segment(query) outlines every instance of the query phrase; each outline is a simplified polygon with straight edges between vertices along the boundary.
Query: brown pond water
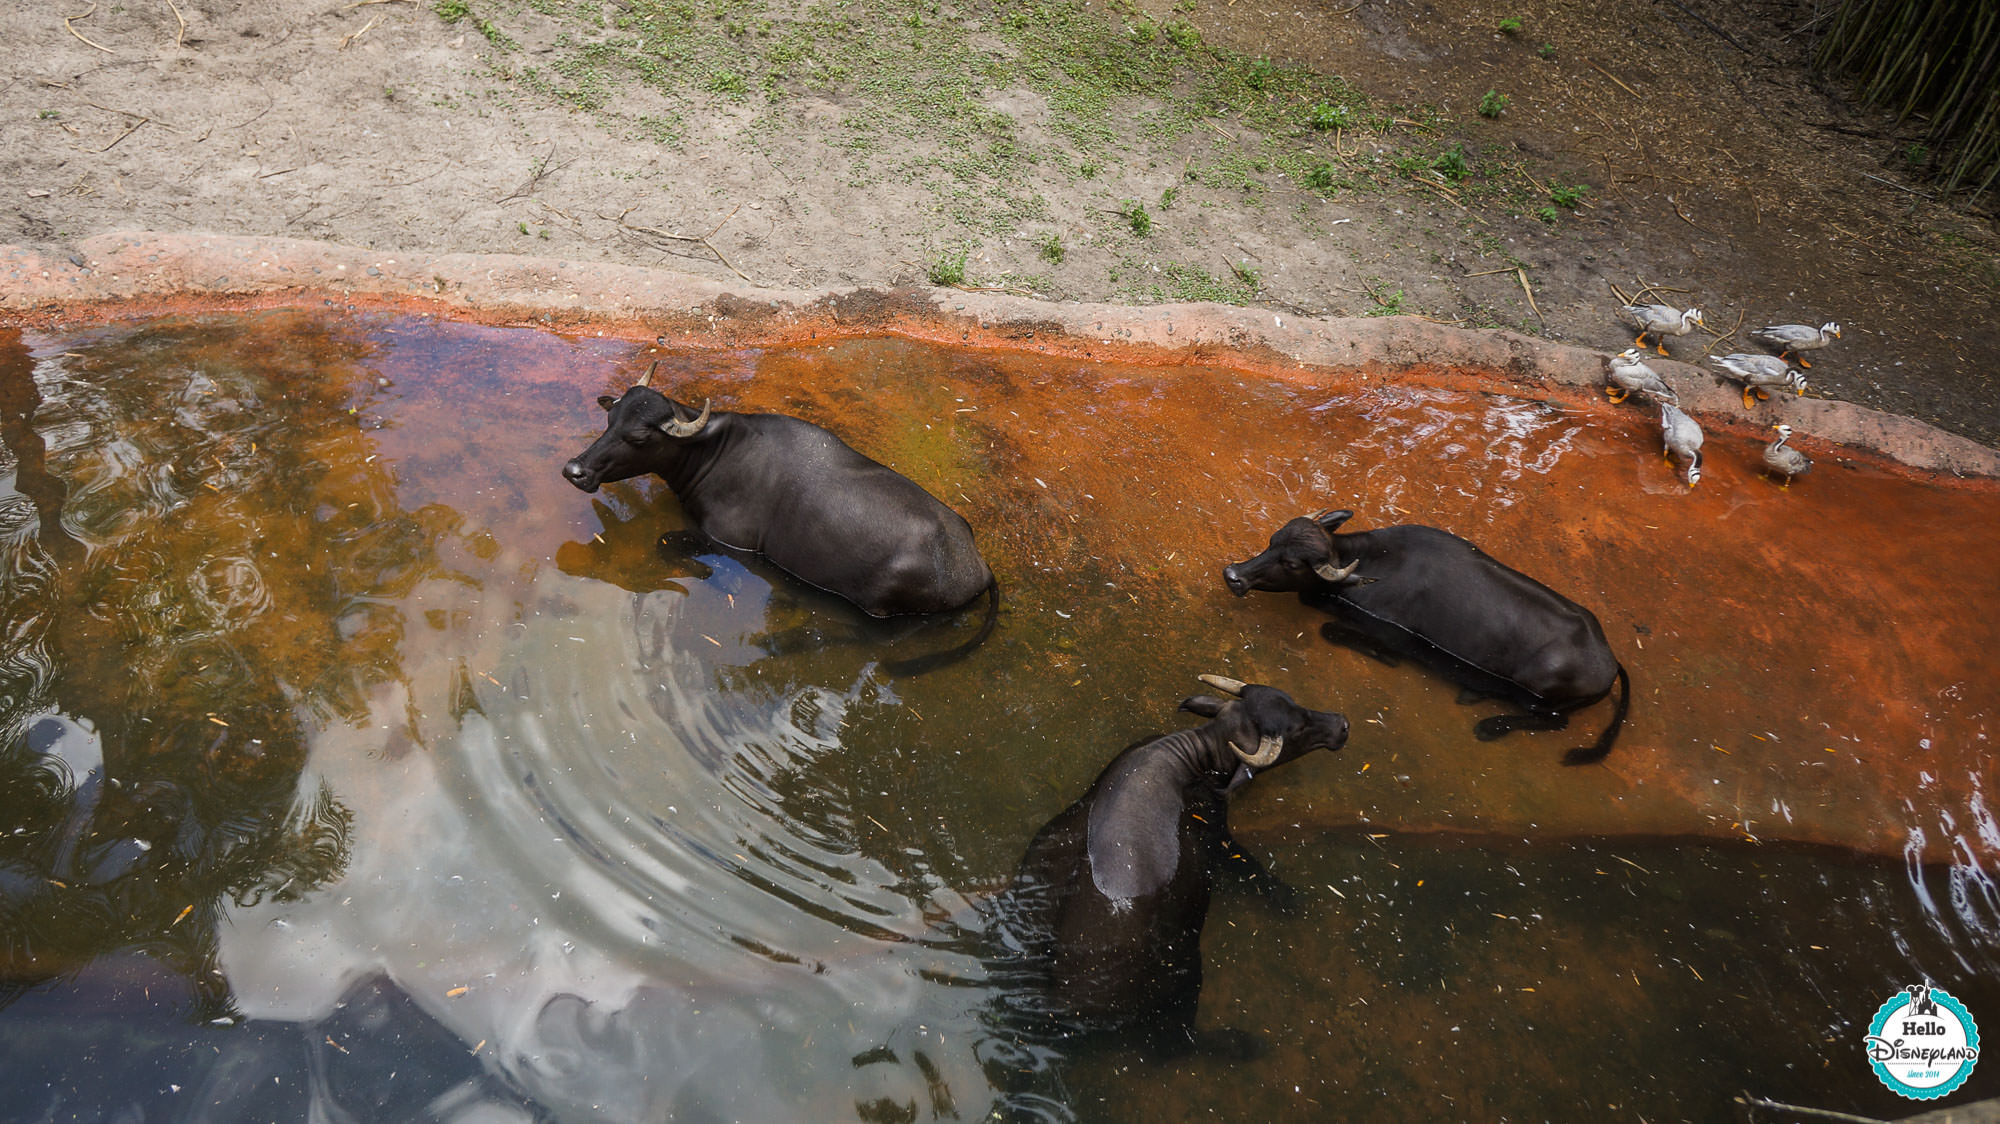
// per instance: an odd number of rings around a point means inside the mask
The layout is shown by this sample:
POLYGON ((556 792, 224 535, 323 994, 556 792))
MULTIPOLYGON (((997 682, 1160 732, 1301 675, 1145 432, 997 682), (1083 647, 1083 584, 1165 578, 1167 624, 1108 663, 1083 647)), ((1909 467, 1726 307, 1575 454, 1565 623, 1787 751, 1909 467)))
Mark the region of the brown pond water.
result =
MULTIPOLYGON (((2000 642, 2000 488, 1929 482, 1807 443, 1820 465, 1788 490, 1756 475, 1758 440, 1712 427, 1703 484, 1691 493, 1661 464, 1655 420, 1635 408, 1483 391, 1463 372, 1420 383, 1084 363, 880 339, 665 355, 645 344, 326 310, 180 318, 23 339, 0 348, 5 454, 0 826, 1 1082, 39 1112, 187 1112, 200 1096, 231 1105, 228 1119, 322 1111, 459 1118, 973 1119, 998 1098, 1032 1116, 1143 1120, 1342 1109, 1352 1119, 1716 1119, 1737 1089, 1883 1116, 1901 1113, 1861 1055, 1867 1019, 1894 990, 1927 977, 1980 1013, 1999 1010, 2000 840, 1988 797, 2000 642), (1136 735, 1172 727, 1198 671, 1271 683, 1354 721, 1350 746, 1261 779, 1235 801, 1236 835, 1306 894, 1295 916, 1225 893, 1209 924, 1203 1022, 1255 1032, 1257 1058, 1156 1061, 1015 1047, 986 1013, 999 982, 964 937, 1030 837, 1136 735), (707 553, 704 577, 656 546, 681 515, 656 480, 580 495, 556 471, 597 432, 596 395, 621 389, 653 360, 684 399, 806 416, 922 483, 970 519, 1005 591, 999 632, 971 658, 927 676, 888 681, 877 665, 952 643, 968 628, 882 629, 755 561, 707 553), (1569 730, 1479 744, 1450 687, 1323 643, 1316 615, 1288 597, 1230 598, 1218 575, 1291 515, 1349 506, 1356 529, 1405 520, 1446 527, 1595 610, 1634 679, 1632 718, 1603 766, 1561 769, 1561 750, 1595 736, 1611 707, 1586 709, 1569 730)), ((1990 1064, 1959 1095, 2000 1092, 1990 1064)))

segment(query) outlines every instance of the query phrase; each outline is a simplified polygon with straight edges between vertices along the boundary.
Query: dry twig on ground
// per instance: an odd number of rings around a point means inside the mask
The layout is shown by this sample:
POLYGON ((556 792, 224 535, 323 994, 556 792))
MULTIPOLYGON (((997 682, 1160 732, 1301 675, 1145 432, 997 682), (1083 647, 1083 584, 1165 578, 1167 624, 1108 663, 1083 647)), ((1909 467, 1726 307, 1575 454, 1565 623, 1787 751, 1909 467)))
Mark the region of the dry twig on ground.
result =
POLYGON ((373 17, 359 30, 343 38, 338 49, 344 51, 353 43, 375 26, 379 17, 373 17))
POLYGON ((83 13, 73 16, 64 17, 65 28, 74 36, 88 45, 106 53, 117 54, 113 50, 93 41, 74 28, 73 21, 87 18, 93 14, 97 7, 96 0, 92 0, 90 8, 83 13))
POLYGON ((1586 62, 1589 66, 1634 97, 1643 100, 1642 95, 1594 62, 1586 62))
POLYGON ((1524 269, 1516 267, 1515 272, 1532 310, 1546 330, 1546 319, 1540 311, 1535 299, 1524 269))
POLYGON ((1736 331, 1740 329, 1746 315, 1744 311, 1740 309, 1736 322, 1728 332, 1715 336, 1705 348, 1703 354, 1704 358, 1711 355, 1717 346, 1725 340, 1732 339, 1736 331))
POLYGON ((552 143, 548 155, 532 162, 530 176, 512 191, 495 202, 502 203, 532 195, 540 186, 543 180, 567 167, 576 161, 574 157, 559 163, 552 163, 556 148, 552 143))
MULTIPOLYGON (((708 250, 714 259, 748 283, 755 284, 749 277, 736 267, 709 241, 742 208, 740 203, 706 235, 700 236, 688 236, 672 234, 655 228, 639 226, 625 222, 622 214, 617 221, 620 229, 632 235, 643 235, 649 238, 681 242, 698 243, 708 250)), ((685 258, 695 255, 683 254, 662 245, 658 248, 685 258)))

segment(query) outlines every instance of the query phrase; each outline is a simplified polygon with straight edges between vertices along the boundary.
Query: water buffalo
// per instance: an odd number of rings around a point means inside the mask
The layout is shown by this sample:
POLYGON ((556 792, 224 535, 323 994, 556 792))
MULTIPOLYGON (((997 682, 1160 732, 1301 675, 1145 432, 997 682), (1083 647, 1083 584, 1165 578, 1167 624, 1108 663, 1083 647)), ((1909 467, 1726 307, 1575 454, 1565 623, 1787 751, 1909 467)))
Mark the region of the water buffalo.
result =
POLYGON ((1139 741, 1113 759, 1083 796, 1041 829, 1028 847, 1005 899, 1016 946, 1045 973, 1054 1012, 1067 1026, 1082 1030, 1145 1029, 1170 1035, 1190 1029, 1201 980, 1200 939, 1216 869, 1224 864, 1253 879, 1271 880, 1258 863, 1235 848, 1227 830, 1227 795, 1258 771, 1289 762, 1315 749, 1339 749, 1348 737, 1348 722, 1339 714, 1303 709, 1279 689, 1204 675, 1203 681, 1236 697, 1193 696, 1181 708, 1211 719, 1203 725, 1139 741))
POLYGON ((993 626, 998 606, 997 582, 978 552, 968 523, 912 480, 858 452, 819 425, 785 415, 717 412, 706 401, 699 413, 647 386, 652 371, 620 396, 598 398, 608 415, 605 432, 561 469, 566 480, 587 493, 604 483, 655 472, 669 485, 699 533, 725 546, 760 553, 802 581, 837 594, 875 617, 936 613, 963 607, 985 592, 991 597, 985 623, 965 649, 982 642, 993 626))
POLYGON ((1627 714, 1630 694, 1628 674, 1610 650, 1600 624, 1591 612, 1492 558, 1462 538, 1431 527, 1401 524, 1358 533, 1335 533, 1354 512, 1343 510, 1290 520, 1273 535, 1266 551, 1223 570, 1225 583, 1239 598, 1251 590, 1297 593, 1303 602, 1335 615, 1323 631, 1329 639, 1371 650, 1387 659, 1407 657, 1431 667, 1473 693, 1504 698, 1528 713, 1487 717, 1474 728, 1480 740, 1491 740, 1516 729, 1563 729, 1571 712, 1606 697, 1616 680, 1621 692, 1611 722, 1593 745, 1568 750, 1563 763, 1573 765, 1599 761, 1609 752, 1627 714))

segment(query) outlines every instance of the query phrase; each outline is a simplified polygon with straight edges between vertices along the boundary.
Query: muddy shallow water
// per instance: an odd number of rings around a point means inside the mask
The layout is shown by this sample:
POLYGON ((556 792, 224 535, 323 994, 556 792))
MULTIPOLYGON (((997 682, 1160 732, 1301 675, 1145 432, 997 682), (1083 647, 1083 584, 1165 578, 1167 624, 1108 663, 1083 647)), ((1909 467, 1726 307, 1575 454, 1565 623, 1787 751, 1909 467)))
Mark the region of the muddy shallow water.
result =
MULTIPOLYGON (((199 1115, 301 1117, 308 1103, 369 1118, 975 1119, 999 1098, 1023 1112, 1097 1120, 1309 1112, 1338 1102, 1350 1118, 1717 1118, 1737 1090, 1887 1116, 1902 1110, 1869 1072, 1860 1040, 1878 1004, 1919 978, 1996 1012, 2000 837, 1990 809, 2000 491, 1925 482, 1832 455, 1788 490, 1756 475, 1756 443, 1712 431, 1701 488, 1678 485, 1641 410, 1420 385, 1105 365, 871 339, 699 353, 411 318, 312 311, 175 319, 24 339, 0 357, 5 446, 5 757, 0 1080, 38 1113, 199 1115), (1293 913, 1225 892, 1210 917, 1202 1024, 1249 1032, 1253 1055, 1171 1058, 1021 1046, 992 1012, 1009 984, 978 955, 984 905, 1034 833, 1135 736, 1181 724, 1173 709, 1204 670, 1277 685, 1354 721, 1350 746, 1258 780, 1235 801, 1235 834, 1302 893, 1293 913), (887 679, 879 665, 954 643, 974 622, 885 630, 751 558, 660 550, 681 515, 657 481, 579 494, 556 471, 597 432, 596 395, 621 389, 653 360, 685 399, 810 417, 923 484, 969 517, 1004 589, 1001 628, 973 657, 924 677, 887 679), (1321 642, 1315 617, 1289 597, 1230 598, 1218 575, 1288 517, 1327 506, 1449 528, 1594 609, 1634 679, 1632 718, 1604 766, 1561 769, 1561 750, 1595 736, 1610 704, 1583 710, 1570 730, 1478 744, 1451 688, 1321 642)), ((1989 1065, 1959 1095, 2000 1090, 1989 1065)))

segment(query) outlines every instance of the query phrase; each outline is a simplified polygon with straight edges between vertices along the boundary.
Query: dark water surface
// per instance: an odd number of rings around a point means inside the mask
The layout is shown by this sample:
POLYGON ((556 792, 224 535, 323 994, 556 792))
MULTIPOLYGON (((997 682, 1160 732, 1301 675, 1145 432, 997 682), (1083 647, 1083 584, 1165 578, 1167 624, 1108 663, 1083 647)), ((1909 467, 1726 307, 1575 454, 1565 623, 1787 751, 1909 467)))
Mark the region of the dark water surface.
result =
MULTIPOLYGON (((1875 1081, 1861 1042, 1878 1005, 1926 979, 2000 1027, 2000 834, 1990 800, 2000 623, 2000 490, 1928 484, 1834 457, 1786 491, 1755 475, 1756 443, 1712 432, 1702 488, 1690 495, 1659 462, 1656 424, 1641 412, 1368 381, 1260 379, 1218 369, 1105 366, 888 341, 661 355, 643 345, 330 310, 176 319, 0 342, 0 1103, 27 1120, 975 1120, 998 1105, 1059 1119, 1719 1120, 1739 1092, 1885 1117, 1915 1110, 1875 1081), (1231 812, 1238 838, 1300 892, 1295 911, 1224 891, 1209 918, 1201 1025, 1247 1033, 1251 1056, 1024 1044, 995 1012, 1014 984, 980 955, 986 906, 1034 833, 1135 736, 1172 727, 1199 671, 1271 683, 1353 720, 1350 746, 1258 780, 1231 812), (579 494, 557 472, 598 430, 597 394, 624 388, 654 359, 683 399, 808 416, 917 480, 970 518, 1005 590, 1000 630, 970 659, 914 679, 878 669, 967 637, 977 620, 886 630, 750 558, 660 551, 681 513, 656 480, 579 494), (1357 528, 1409 520, 1447 527, 1595 609, 1635 681, 1631 723, 1603 767, 1561 769, 1561 750, 1594 737, 1610 707, 1585 710, 1570 730, 1480 744, 1448 687, 1320 642, 1316 618, 1288 597, 1229 598, 1218 576, 1288 516, 1351 506, 1357 528)), ((1949 1103, 2000 1094, 2000 1063, 1985 1062, 1949 1103)))

